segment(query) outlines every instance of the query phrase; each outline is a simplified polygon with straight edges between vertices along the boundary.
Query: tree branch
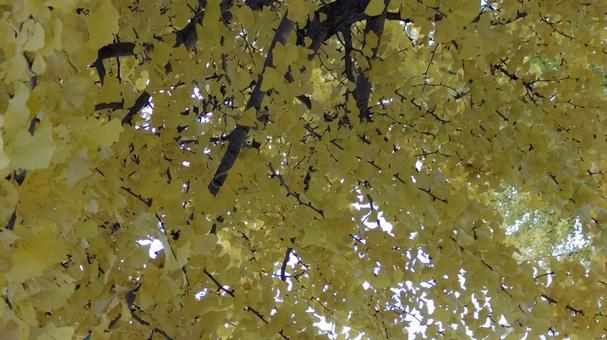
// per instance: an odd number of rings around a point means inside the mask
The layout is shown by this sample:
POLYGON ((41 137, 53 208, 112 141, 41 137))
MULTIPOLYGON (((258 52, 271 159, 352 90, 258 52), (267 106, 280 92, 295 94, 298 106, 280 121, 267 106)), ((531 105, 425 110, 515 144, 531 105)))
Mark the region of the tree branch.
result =
POLYGON ((290 255, 293 249, 290 247, 286 249, 285 255, 281 267, 280 277, 282 281, 286 281, 286 269, 288 261, 289 261, 290 255))
POLYGON ((110 44, 101 47, 98 51, 98 58, 90 65, 96 68, 101 84, 103 85, 105 74, 106 76, 106 71, 105 67, 103 63, 104 59, 116 57, 127 56, 131 56, 135 55, 134 51, 135 43, 129 42, 118 42, 110 44))
POLYGON ((204 18, 205 9, 207 5, 207 0, 198 0, 198 6, 194 14, 186 26, 176 32, 175 48, 183 44, 187 50, 191 50, 195 45, 197 41, 196 25, 201 24, 204 18))
MULTIPOLYGON (((167 241, 170 250, 173 257, 177 262, 177 257, 171 242, 169 233, 167 233, 164 222, 160 215, 156 212, 155 211, 155 216, 157 220, 160 224, 161 229, 167 241)), ((188 276, 187 271, 185 266, 181 266, 181 270, 184 275, 184 279, 186 284, 187 290, 188 294, 190 290, 190 285, 188 276)))
MULTIPOLYGON (((301 46, 305 45, 305 37, 311 38, 312 42, 308 48, 313 51, 308 58, 313 58, 320 47, 324 42, 338 32, 349 28, 353 23, 366 19, 371 20, 370 29, 377 30, 381 27, 382 31, 387 10, 379 17, 368 18, 364 12, 370 0, 338 0, 320 7, 315 13, 312 20, 307 23, 305 27, 297 30, 297 44, 301 46), (381 22, 381 26, 376 26, 381 22)), ((211 182, 208 186, 209 191, 212 195, 217 195, 226 179, 229 171, 232 167, 245 143, 248 132, 248 127, 237 125, 231 135, 229 145, 211 182)), ((259 121, 266 122, 267 116, 259 115, 259 110, 265 94, 261 89, 265 68, 272 65, 273 50, 277 42, 284 44, 294 24, 285 13, 277 29, 267 53, 263 68, 259 75, 253 91, 246 106, 247 109, 255 107, 259 121)), ((307 98, 299 98, 305 103, 307 98)))
POLYGON ((226 293, 232 297, 235 297, 235 294, 233 289, 231 290, 227 289, 211 274, 204 268, 203 271, 204 274, 216 285, 218 290, 226 293))
MULTIPOLYGON (((242 148, 245 144, 247 135, 249 130, 248 126, 237 125, 230 135, 228 147, 208 187, 209 192, 213 195, 217 195, 225 181, 229 171, 234 164, 242 148)), ((255 108, 258 113, 265 94, 261 89, 261 85, 263 80, 265 69, 273 64, 273 50, 277 43, 285 44, 290 32, 294 25, 292 21, 287 18, 287 13, 285 13, 276 31, 265 59, 262 70, 259 74, 256 84, 246 106, 246 109, 255 108)))
POLYGON ((311 202, 306 202, 301 198, 301 194, 297 192, 291 190, 282 176, 274 170, 271 164, 267 164, 270 171, 270 177, 278 179, 281 185, 287 192, 287 196, 292 196, 296 199, 299 204, 307 207, 311 209, 319 215, 324 219, 324 211, 320 209, 313 206, 311 202))
POLYGON ((132 125, 132 120, 134 115, 140 111, 143 107, 147 106, 151 97, 151 96, 148 92, 144 91, 136 100, 132 107, 130 107, 128 112, 122 120, 122 125, 129 124, 127 125, 132 125))
MULTIPOLYGON (((141 324, 145 326, 151 326, 150 322, 142 318, 137 314, 139 308, 135 304, 136 293, 140 287, 139 283, 135 288, 128 291, 125 297, 126 303, 127 301, 127 306, 134 320, 141 324)), ((173 340, 173 338, 168 335, 165 331, 157 327, 153 327, 152 333, 158 333, 164 336, 166 340, 173 340)))
POLYGON ((224 183, 230 170, 234 164, 241 150, 245 143, 249 128, 241 125, 237 125, 229 136, 229 143, 226 151, 215 173, 211 182, 209 183, 208 188, 209 192, 213 195, 217 195, 224 183))
POLYGON ((12 213, 7 224, 6 229, 11 230, 13 230, 16 222, 16 216, 17 218, 16 212, 16 208, 12 213))
POLYGON ((121 186, 121 189, 125 191, 131 195, 139 200, 146 205, 146 206, 151 207, 152 203, 152 198, 144 198, 142 195, 134 193, 131 189, 127 187, 121 186))
POLYGON ((433 202, 437 200, 441 202, 446 204, 448 200, 437 196, 431 192, 431 188, 426 189, 421 187, 418 187, 418 190, 422 191, 426 193, 431 196, 433 202))
POLYGON ((106 109, 114 110, 121 109, 124 107, 124 102, 122 101, 118 102, 113 102, 99 103, 95 105, 95 111, 98 111, 106 109))
MULTIPOLYGON (((234 298, 235 297, 235 293, 233 289, 231 290, 226 289, 225 287, 205 269, 204 267, 203 272, 209 279, 211 279, 216 286, 219 291, 223 291, 225 292, 230 296, 234 298)), ((264 316, 260 312, 248 305, 245 308, 245 310, 252 313, 265 324, 269 324, 269 323, 264 316)), ((280 332, 279 330, 279 335, 284 339, 290 339, 284 335, 282 329, 280 332)))
POLYGON ((356 87, 354 91, 354 96, 359 112, 359 117, 362 122, 368 122, 372 120, 371 113, 369 109, 369 101, 372 89, 372 86, 365 72, 370 71, 371 60, 375 58, 377 55, 383 31, 387 13, 387 5, 390 0, 384 0, 385 4, 384 9, 381 15, 370 18, 367 19, 364 34, 363 47, 367 42, 367 37, 371 32, 377 37, 377 46, 372 46, 372 55, 366 57, 369 67, 365 70, 359 68, 356 77, 356 87))
POLYGON ((312 51, 314 55, 323 43, 338 32, 348 29, 354 23, 362 20, 367 17, 364 12, 370 0, 337 0, 321 7, 317 10, 311 21, 309 21, 305 27, 297 31, 297 44, 303 46, 306 37, 311 38, 312 42, 309 47, 312 51))

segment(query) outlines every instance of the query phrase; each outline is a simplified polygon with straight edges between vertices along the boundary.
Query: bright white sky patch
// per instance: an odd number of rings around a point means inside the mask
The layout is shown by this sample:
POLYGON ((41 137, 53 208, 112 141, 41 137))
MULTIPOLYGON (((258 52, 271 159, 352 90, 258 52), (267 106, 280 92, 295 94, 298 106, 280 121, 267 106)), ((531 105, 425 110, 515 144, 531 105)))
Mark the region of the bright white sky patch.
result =
POLYGON ((157 255, 157 252, 163 249, 164 248, 161 241, 158 239, 150 238, 148 239, 144 239, 137 241, 138 244, 144 246, 149 246, 149 250, 148 255, 149 253, 150 258, 154 259, 157 255))

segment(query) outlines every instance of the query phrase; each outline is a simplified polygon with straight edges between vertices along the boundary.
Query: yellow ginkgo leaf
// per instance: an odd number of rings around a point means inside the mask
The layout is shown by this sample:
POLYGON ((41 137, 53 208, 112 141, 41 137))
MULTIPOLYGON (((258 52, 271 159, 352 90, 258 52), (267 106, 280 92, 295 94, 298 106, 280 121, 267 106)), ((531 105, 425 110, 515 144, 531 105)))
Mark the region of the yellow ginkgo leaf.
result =
POLYGON ((279 71, 272 67, 268 67, 265 71, 261 86, 261 90, 263 91, 267 91, 272 88, 279 88, 279 84, 281 84, 281 80, 283 76, 279 71))
POLYGON ((13 183, 3 178, 0 181, 0 221, 7 221, 7 220, 13 212, 17 203, 19 196, 19 194, 13 183))
POLYGON ((26 126, 30 117, 30 111, 27 106, 27 102, 30 96, 30 89, 21 83, 16 83, 14 94, 8 103, 8 106, 3 117, 3 124, 5 131, 13 133, 26 126))
POLYGON ((114 38, 114 34, 118 34, 118 27, 119 13, 112 5, 111 1, 101 1, 99 6, 93 10, 91 14, 85 18, 86 20, 89 33, 89 42, 92 47, 97 48, 112 42, 114 38))
POLYGON ((44 340, 63 340, 72 339, 74 334, 74 329, 71 327, 56 327, 53 325, 49 325, 41 330, 41 331, 38 335, 37 339, 44 340))
POLYGON ((256 119, 256 110, 253 108, 249 108, 243 112, 240 119, 239 120, 239 124, 245 126, 249 126, 253 125, 256 119))
POLYGON ((26 51, 35 51, 40 49, 44 46, 45 34, 44 28, 42 26, 38 21, 32 19, 25 22, 22 28, 21 34, 26 35, 26 41, 22 48, 26 51))
POLYGON ((447 214, 453 218, 457 217, 463 213, 466 209, 468 205, 467 198, 465 194, 460 191, 458 191, 449 197, 447 207, 447 214))
POLYGON ((51 127, 46 127, 36 130, 33 136, 26 130, 22 130, 16 134, 13 141, 7 147, 8 154, 12 165, 15 169, 25 169, 29 170, 42 169, 48 166, 52 158, 54 152, 56 148, 52 133, 51 127))
POLYGON ((365 14, 371 16, 375 16, 379 15, 383 12, 386 7, 384 1, 382 0, 371 0, 367 6, 365 10, 365 14))
POLYGON ((79 181, 92 173, 91 166, 87 155, 86 148, 82 148, 70 161, 64 171, 64 176, 69 187, 73 186, 75 184, 79 181))
POLYGON ((197 255, 210 256, 216 246, 217 242, 217 236, 214 234, 205 234, 199 239, 192 243, 191 248, 192 246, 192 255, 197 255))
POLYGON ((96 223, 92 220, 88 220, 83 222, 76 225, 75 232, 76 232, 76 236, 82 238, 91 238, 96 236, 97 234, 97 230, 98 228, 96 223))
POLYGON ((113 119, 108 122, 102 123, 95 119, 89 119, 82 125, 82 131, 80 134, 84 139, 92 145, 109 146, 118 141, 120 134, 123 130, 120 119, 113 119))
POLYGON ((4 169, 9 165, 10 161, 4 150, 4 142, 2 137, 0 134, 0 170, 4 169))
POLYGON ((16 248, 13 254, 13 267, 9 270, 7 278, 12 281, 17 282, 21 282, 41 275, 45 270, 61 261, 65 255, 64 245, 58 237, 54 234, 56 230, 49 226, 37 226, 41 231, 24 239, 20 240, 16 242, 16 248))
POLYGON ((73 7, 76 2, 76 0, 46 0, 44 4, 45 6, 49 6, 53 8, 66 10, 71 8, 72 7, 73 7))

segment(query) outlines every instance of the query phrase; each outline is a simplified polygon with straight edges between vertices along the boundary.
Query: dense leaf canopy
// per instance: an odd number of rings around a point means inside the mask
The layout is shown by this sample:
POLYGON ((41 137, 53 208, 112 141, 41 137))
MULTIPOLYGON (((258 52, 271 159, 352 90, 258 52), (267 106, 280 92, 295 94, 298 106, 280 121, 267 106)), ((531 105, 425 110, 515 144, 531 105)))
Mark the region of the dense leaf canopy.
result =
POLYGON ((0 339, 111 339, 286 338, 402 338, 415 330, 429 337, 572 336, 588 339, 607 335, 607 208, 605 188, 607 105, 604 77, 607 64, 607 1, 423 0, 44 0, 0 0, 0 173, 0 217, 4 227, 0 235, 0 339), (150 257, 150 243, 163 245, 150 257))

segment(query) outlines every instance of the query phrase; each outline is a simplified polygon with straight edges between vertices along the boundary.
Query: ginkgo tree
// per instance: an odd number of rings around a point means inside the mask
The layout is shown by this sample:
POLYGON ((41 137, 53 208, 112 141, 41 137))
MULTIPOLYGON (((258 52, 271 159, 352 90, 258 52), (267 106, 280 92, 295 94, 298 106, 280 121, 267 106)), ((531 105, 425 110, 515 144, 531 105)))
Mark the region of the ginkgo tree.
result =
POLYGON ((0 339, 212 339, 405 338, 413 323, 424 337, 529 338, 548 336, 589 339, 607 336, 607 189, 604 184, 607 165, 607 102, 603 73, 607 64, 607 1, 425 0, 51 0, 29 1, 0 0, 0 223, 0 339), (538 212, 548 216, 535 225, 539 236, 574 227, 584 240, 584 256, 552 256, 553 247, 565 236, 512 238, 506 227, 538 212), (142 240, 157 240, 163 248, 150 258, 142 240), (542 261, 520 253, 539 247, 544 250, 542 261), (319 319, 331 325, 330 332, 317 328, 319 319), (523 199, 509 205, 509 190, 523 199))

